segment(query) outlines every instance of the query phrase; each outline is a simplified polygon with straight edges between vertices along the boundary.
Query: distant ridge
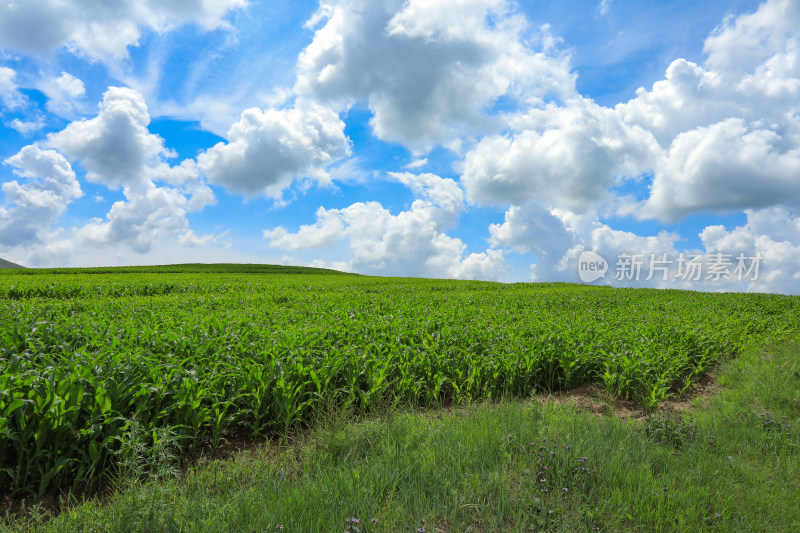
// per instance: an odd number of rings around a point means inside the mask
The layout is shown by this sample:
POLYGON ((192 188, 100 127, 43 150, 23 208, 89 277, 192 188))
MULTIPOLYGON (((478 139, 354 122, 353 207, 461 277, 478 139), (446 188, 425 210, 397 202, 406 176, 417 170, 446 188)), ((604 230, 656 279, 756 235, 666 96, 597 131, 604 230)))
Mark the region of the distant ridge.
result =
POLYGON ((26 268, 22 266, 0 258, 0 269, 21 269, 26 268))
POLYGON ((144 273, 194 273, 198 274, 209 273, 223 273, 234 274, 238 273, 255 274, 311 274, 354 275, 347 273, 325 268, 261 264, 239 264, 217 263, 210 264, 196 263, 183 264, 139 266, 94 267, 82 268, 72 267, 31 269, 31 272, 55 274, 121 274, 144 273))

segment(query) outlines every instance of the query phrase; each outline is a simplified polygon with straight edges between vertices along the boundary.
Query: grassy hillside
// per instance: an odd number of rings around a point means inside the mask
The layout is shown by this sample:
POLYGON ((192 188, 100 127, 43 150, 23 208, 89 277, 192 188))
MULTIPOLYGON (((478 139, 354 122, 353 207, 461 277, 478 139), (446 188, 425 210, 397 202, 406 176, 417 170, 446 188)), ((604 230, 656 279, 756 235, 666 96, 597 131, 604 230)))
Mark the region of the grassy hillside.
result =
MULTIPOLYGON (((193 273, 216 274, 227 273, 250 274, 345 274, 339 271, 320 268, 262 264, 220 264, 185 264, 146 266, 118 267, 68 268, 58 268, 26 269, 24 274, 39 276, 49 274, 122 274, 159 273, 163 274, 178 273, 193 273)), ((18 275, 21 273, 17 272, 8 274, 18 275)), ((10 268, 24 268, 19 266, 10 268)), ((4 262, 12 265, 13 263, 4 262)))
POLYGON ((24 267, 6 260, 1 258, 0 259, 0 270, 9 269, 23 269, 24 267))

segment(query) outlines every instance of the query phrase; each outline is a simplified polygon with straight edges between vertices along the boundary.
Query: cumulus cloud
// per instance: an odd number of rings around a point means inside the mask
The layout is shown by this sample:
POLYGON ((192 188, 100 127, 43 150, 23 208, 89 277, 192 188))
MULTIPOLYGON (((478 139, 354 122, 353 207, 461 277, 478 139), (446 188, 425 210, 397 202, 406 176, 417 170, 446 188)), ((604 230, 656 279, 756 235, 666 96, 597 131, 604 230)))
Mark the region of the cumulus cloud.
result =
POLYGON ((107 90, 99 107, 99 113, 96 117, 72 122, 62 131, 48 136, 47 143, 73 160, 80 160, 87 171, 87 179, 115 189, 121 186, 141 184, 152 178, 153 173, 164 172, 164 167, 169 165, 163 159, 175 156, 172 152, 166 149, 162 138, 149 132, 148 127, 150 118, 144 98, 137 92, 128 88, 112 87, 107 90))
MULTIPOLYGON (((590 213, 580 215, 562 208, 548 208, 536 202, 519 206, 513 206, 506 212, 504 223, 490 225, 490 244, 497 247, 508 247, 518 252, 531 252, 538 260, 532 267, 532 279, 539 281, 557 281, 574 282, 578 281, 577 259, 582 251, 589 250, 597 252, 608 261, 612 270, 606 281, 613 284, 615 261, 620 254, 638 254, 648 258, 651 254, 677 256, 675 243, 680 237, 675 233, 662 232, 652 236, 641 236, 631 232, 616 230, 600 221, 596 214, 590 213)), ((650 264, 644 263, 641 269, 641 285, 658 286, 669 286, 673 282, 665 283, 661 277, 653 276, 648 280, 650 264)))
POLYGON ((162 32, 184 24, 195 23, 208 30, 227 26, 225 16, 232 10, 245 7, 248 0, 146 0, 134 2, 98 2, 94 0, 75 0, 68 2, 57 0, 27 0, 18 2, 3 2, 0 6, 0 47, 8 48, 41 55, 48 54, 61 47, 66 47, 72 51, 96 59, 112 58, 117 60, 127 57, 129 46, 138 44, 143 28, 162 32))
POLYGON ((301 226, 297 232, 291 233, 281 226, 264 232, 264 237, 269 240, 270 246, 287 250, 296 250, 329 247, 344 239, 348 242, 350 254, 348 270, 370 274, 491 279, 498 279, 504 274, 504 259, 501 251, 492 249, 479 253, 466 254, 466 245, 459 239, 448 236, 445 231, 453 227, 459 214, 464 208, 462 191, 454 181, 429 174, 393 173, 393 177, 411 189, 417 197, 408 210, 393 215, 378 202, 359 202, 342 209, 318 209, 315 224, 301 226))
POLYGON ((639 89, 636 98, 616 106, 615 111, 628 124, 639 126, 653 133, 664 152, 654 167, 650 197, 640 205, 637 217, 674 221, 693 213, 762 207, 773 205, 796 206, 800 200, 800 186, 795 178, 800 174, 800 30, 800 6, 790 0, 768 0, 754 13, 727 19, 705 42, 706 61, 703 66, 681 59, 674 61, 667 70, 665 79, 654 84, 651 90, 639 89))
POLYGON ((45 124, 44 117, 40 115, 38 115, 32 120, 22 120, 18 118, 12 119, 7 125, 22 135, 27 137, 41 130, 45 124))
POLYGON ((5 160, 5 164, 14 167, 14 174, 29 181, 21 184, 16 179, 2 184, 2 189, 5 194, 5 204, 0 206, 0 245, 7 247, 19 246, 39 242, 41 235, 65 210, 70 202, 83 194, 70 163, 60 154, 53 150, 45 150, 36 145, 29 145, 20 150, 17 154, 5 160))
POLYGON ((511 207, 506 213, 503 223, 490 226, 490 244, 497 249, 507 248, 516 253, 531 252, 538 260, 532 267, 532 280, 578 282, 578 259, 584 250, 594 251, 607 261, 609 270, 598 283, 620 286, 641 286, 713 291, 800 292, 800 219, 790 210, 780 207, 746 210, 747 224, 729 230, 721 225, 706 226, 699 234, 703 248, 687 249, 680 246, 682 239, 677 233, 663 231, 647 236, 614 229, 593 214, 577 215, 567 210, 545 207, 537 203, 511 207), (690 272, 689 261, 695 261, 697 270, 690 272))
POLYGON ((221 185, 231 191, 251 197, 261 194, 275 198, 280 198, 284 189, 298 176, 311 178, 324 185, 331 180, 326 170, 328 165, 350 153, 349 143, 344 133, 344 124, 333 110, 317 104, 301 102, 291 109, 265 109, 253 108, 245 110, 238 121, 232 125, 227 135, 227 143, 219 143, 198 157, 198 165, 212 183, 221 185))
POLYGON ((640 127, 627 125, 616 116, 613 110, 599 106, 584 98, 575 97, 563 105, 551 104, 510 118, 509 123, 515 132, 507 135, 493 135, 485 137, 466 155, 462 179, 469 201, 480 204, 507 203, 518 205, 531 200, 545 202, 583 212, 606 198, 608 188, 614 184, 616 178, 635 176, 652 165, 659 151, 658 146, 650 133, 640 127))
POLYGON ((705 41, 704 51, 708 54, 706 65, 713 70, 739 76, 751 72, 771 58, 785 52, 787 42, 797 41, 800 24, 800 5, 794 0, 770 0, 760 5, 754 13, 744 14, 737 17, 728 17, 705 41))
POLYGON ((676 59, 667 68, 664 80, 656 82, 649 91, 642 87, 636 91, 636 98, 616 106, 616 112, 626 123, 638 125, 653 133, 662 147, 668 147, 675 135, 699 126, 706 126, 742 112, 744 101, 738 104, 731 101, 730 88, 725 85, 719 74, 684 59, 676 59))
POLYGON ((563 57, 548 57, 550 37, 546 29, 541 32, 538 53, 527 46, 524 36, 527 23, 506 0, 452 0, 437 2, 392 0, 386 3, 366 0, 341 0, 323 4, 308 26, 317 28, 312 42, 300 55, 295 93, 342 109, 356 102, 366 102, 373 114, 371 125, 377 138, 425 151, 437 144, 445 144, 465 131, 486 129, 489 120, 485 111, 501 97, 523 102, 541 102, 548 96, 560 96, 573 90, 574 80, 563 57))
POLYGON ((490 244, 495 247, 507 247, 518 253, 528 252, 536 257, 540 265, 550 265, 550 269, 559 262, 564 253, 575 244, 577 236, 566 228, 562 220, 550 211, 540 205, 528 204, 524 206, 512 206, 506 211, 503 223, 489 225, 490 244))
POLYGON ((54 79, 54 84, 65 94, 73 98, 82 97, 85 93, 85 85, 81 80, 63 71, 60 76, 54 79))
POLYGON ((732 253, 744 253, 750 256, 761 255, 759 278, 750 282, 748 290, 763 292, 785 292, 800 294, 800 219, 790 210, 779 207, 757 210, 746 210, 747 224, 728 230, 722 226, 710 226, 704 229, 700 235, 706 249, 713 252, 732 253))
POLYGON ((85 95, 85 86, 82 80, 66 72, 61 71, 60 76, 43 80, 38 87, 48 98, 46 105, 47 110, 53 113, 63 116, 67 116, 79 111, 81 106, 80 101, 85 95))
POLYGON ((96 117, 74 121, 63 130, 48 136, 46 143, 73 160, 79 161, 86 170, 87 179, 113 189, 122 189, 125 200, 115 202, 104 219, 96 218, 76 230, 72 238, 74 246, 89 245, 98 246, 123 245, 139 253, 148 252, 156 241, 170 236, 178 236, 182 243, 214 242, 214 236, 197 236, 189 228, 186 213, 200 210, 216 201, 213 191, 202 181, 196 162, 187 159, 175 166, 166 161, 177 155, 165 147, 164 139, 149 132, 150 115, 145 100, 139 93, 128 88, 111 87, 105 94, 96 117))
POLYGON ((16 84, 16 72, 10 68, 0 66, 0 102, 8 109, 12 110, 17 109, 25 105, 25 97, 20 93, 16 84))
POLYGON ((748 126, 742 118, 731 118, 710 126, 697 128, 676 136, 663 160, 657 167, 650 195, 640 211, 642 217, 674 221, 694 212, 718 210, 738 210, 751 207, 761 207, 785 203, 800 204, 800 145, 783 151, 781 135, 771 129, 748 126))
POLYGON ((694 213, 758 208, 778 204, 797 207, 800 196, 800 125, 800 9, 795 1, 769 0, 754 13, 726 20, 706 41, 707 61, 702 65, 678 58, 666 69, 665 79, 655 83, 650 90, 640 88, 634 98, 613 108, 602 107, 574 93, 544 106, 533 105, 504 115, 507 133, 484 136, 466 155, 461 180, 470 203, 520 206, 532 202, 577 213, 591 213, 604 205, 621 205, 620 214, 673 222, 694 213), (630 178, 640 181, 644 175, 653 177, 649 197, 635 205, 621 201, 609 190, 630 178))
POLYGON ((215 202, 214 194, 207 186, 200 184, 189 190, 157 185, 150 181, 141 184, 123 188, 124 200, 115 202, 104 218, 95 218, 75 230, 71 238, 76 246, 91 246, 98 247, 117 246, 142 254, 149 252, 158 243, 170 238, 176 238, 178 243, 192 246, 214 244, 226 244, 225 237, 227 233, 198 235, 190 229, 187 213, 198 211, 215 202))
POLYGON ((485 110, 503 96, 528 103, 543 102, 547 95, 559 96, 574 90, 574 80, 563 58, 548 57, 550 41, 541 40, 539 53, 531 50, 524 39, 526 23, 505 0, 480 0, 436 2, 343 0, 322 5, 307 25, 316 29, 313 40, 298 58, 294 102, 291 108, 247 109, 228 131, 226 140, 198 157, 199 166, 211 182, 248 197, 263 195, 278 199, 295 178, 307 177, 326 185, 331 179, 327 166, 351 153, 338 112, 357 102, 366 102, 373 114, 371 124, 377 137, 425 150, 452 139, 465 128, 487 127, 491 121, 485 110))
POLYGON ((673 222, 693 213, 763 207, 776 204, 798 205, 800 186, 795 178, 800 172, 800 20, 796 2, 770 0, 755 13, 728 20, 706 40, 707 61, 703 66, 678 58, 667 69, 665 79, 655 83, 650 91, 640 87, 635 98, 610 110, 577 96, 560 103, 508 115, 509 134, 485 136, 466 156, 462 180, 470 202, 520 205, 531 200, 581 213, 596 209, 599 203, 615 203, 608 190, 626 177, 652 174, 649 197, 635 207, 627 206, 622 213, 673 222))
POLYGON ((163 237, 189 232, 186 216, 188 202, 187 198, 175 189, 167 187, 158 187, 150 182, 139 188, 124 188, 126 200, 115 202, 104 220, 95 218, 77 231, 76 237, 79 242, 99 246, 114 244, 126 244, 136 252, 144 253, 149 251, 154 241, 163 237))

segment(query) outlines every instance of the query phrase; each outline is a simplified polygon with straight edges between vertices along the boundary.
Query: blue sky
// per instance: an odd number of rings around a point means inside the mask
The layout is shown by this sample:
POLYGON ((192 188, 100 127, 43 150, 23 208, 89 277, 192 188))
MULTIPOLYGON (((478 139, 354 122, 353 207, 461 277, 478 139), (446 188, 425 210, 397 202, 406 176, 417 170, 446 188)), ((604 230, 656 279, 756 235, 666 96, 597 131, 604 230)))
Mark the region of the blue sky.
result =
POLYGON ((519 281, 580 281, 580 253, 591 249, 608 261, 608 273, 597 284, 800 293, 800 219, 795 216, 800 190, 800 5, 795 0, 689 2, 450 0, 346 0, 303 2, 166 0, 108 4, 87 0, 0 1, 0 257, 29 266, 152 264, 186 262, 252 262, 315 265, 368 274, 519 281), (677 264, 681 254, 696 256, 708 270, 700 280, 682 278, 677 264), (642 279, 619 279, 622 253, 643 257, 642 279), (673 267, 668 276, 647 279, 652 258, 665 254, 673 267), (742 279, 733 272, 739 254, 760 270, 742 279), (726 276, 713 276, 714 253, 726 256, 726 276))

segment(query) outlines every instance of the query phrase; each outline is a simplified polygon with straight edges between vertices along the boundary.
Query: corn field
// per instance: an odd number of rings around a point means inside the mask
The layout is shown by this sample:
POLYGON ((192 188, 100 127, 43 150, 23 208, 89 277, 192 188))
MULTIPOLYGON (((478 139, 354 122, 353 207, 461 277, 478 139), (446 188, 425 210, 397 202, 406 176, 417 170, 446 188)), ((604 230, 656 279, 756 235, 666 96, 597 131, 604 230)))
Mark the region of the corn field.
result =
POLYGON ((757 294, 722 294, 604 288, 557 284, 508 284, 438 280, 376 278, 281 267, 203 265, 158 268, 17 271, 0 275, 0 494, 40 496, 50 490, 92 491, 113 477, 135 425, 154 447, 165 433, 176 437, 178 455, 187 461, 233 435, 274 435, 307 422, 322 406, 349 406, 360 412, 388 405, 436 405, 504 397, 521 397, 593 383, 651 409, 671 395, 682 395, 707 368, 749 346, 799 336, 800 297, 757 294))

